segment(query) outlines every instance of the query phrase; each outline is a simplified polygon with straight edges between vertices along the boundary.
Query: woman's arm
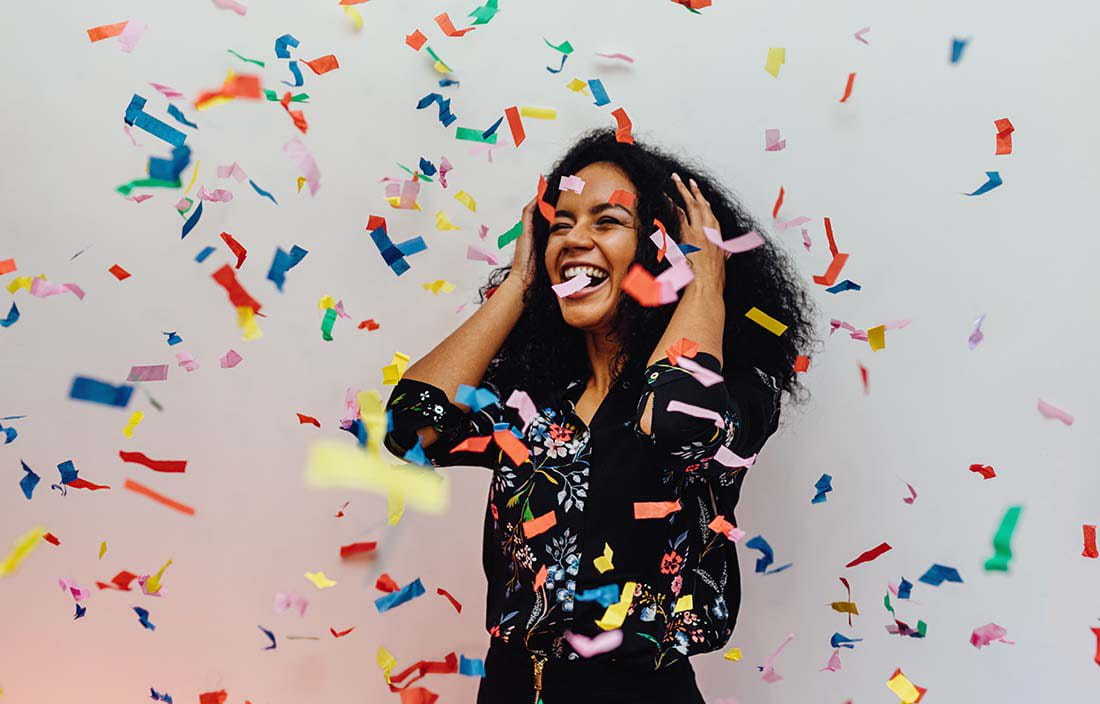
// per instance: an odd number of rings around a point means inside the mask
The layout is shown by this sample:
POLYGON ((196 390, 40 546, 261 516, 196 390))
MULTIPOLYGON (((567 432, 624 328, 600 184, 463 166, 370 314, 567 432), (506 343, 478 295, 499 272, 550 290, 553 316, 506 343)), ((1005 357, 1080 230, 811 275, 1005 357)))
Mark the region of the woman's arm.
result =
MULTIPOLYGON (((511 271, 505 280, 480 308, 425 356, 407 368, 403 378, 424 382, 442 390, 450 399, 454 399, 459 385, 479 386, 489 364, 522 314, 524 293, 534 274, 532 221, 535 205, 533 199, 523 210, 523 231, 518 241, 511 271)), ((436 440, 438 434, 431 426, 418 430, 424 448, 436 440)))

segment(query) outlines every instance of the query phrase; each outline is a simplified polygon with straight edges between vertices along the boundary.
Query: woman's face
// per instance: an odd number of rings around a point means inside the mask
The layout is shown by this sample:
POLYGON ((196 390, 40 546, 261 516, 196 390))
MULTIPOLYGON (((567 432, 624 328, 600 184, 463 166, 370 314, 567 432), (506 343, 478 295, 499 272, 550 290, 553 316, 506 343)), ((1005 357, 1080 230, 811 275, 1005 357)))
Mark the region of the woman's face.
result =
POLYGON ((605 162, 589 164, 575 174, 586 182, 581 195, 569 190, 560 192, 545 254, 545 264, 552 284, 562 283, 583 272, 590 277, 591 283, 579 291, 558 300, 565 322, 572 327, 595 332, 609 329, 620 297, 620 287, 633 261, 637 245, 637 225, 634 207, 609 204, 611 194, 616 190, 623 190, 634 196, 636 189, 625 173, 615 165, 605 162))

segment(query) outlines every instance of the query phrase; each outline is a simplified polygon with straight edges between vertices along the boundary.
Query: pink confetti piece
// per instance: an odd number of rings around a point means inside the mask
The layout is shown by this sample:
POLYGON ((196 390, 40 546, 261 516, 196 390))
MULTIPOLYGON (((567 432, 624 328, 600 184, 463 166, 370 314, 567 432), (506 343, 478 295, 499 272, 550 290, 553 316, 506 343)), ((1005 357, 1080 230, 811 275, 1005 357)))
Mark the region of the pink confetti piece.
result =
POLYGON ((227 178, 231 177, 235 179, 239 182, 243 182, 248 179, 248 177, 244 170, 234 161, 231 165, 219 165, 217 168, 217 172, 218 178, 227 178))
POLYGON ((243 359, 243 357, 233 349, 229 349, 220 359, 220 364, 221 368, 232 368, 238 365, 243 359))
POLYGON ((162 597, 165 593, 163 586, 159 587, 156 591, 150 591, 147 587, 147 583, 150 578, 150 575, 143 575, 138 578, 138 582, 143 594, 149 596, 162 597))
POLYGON ((564 298, 577 292, 589 284, 591 280, 589 276, 582 273, 562 283, 556 284, 551 287, 559 297, 564 298))
POLYGON ((489 252, 487 252, 473 245, 468 245, 466 257, 467 260, 476 261, 484 261, 491 265, 497 265, 498 261, 495 255, 489 252))
POLYGON ((310 194, 315 196, 320 187, 320 172, 315 160, 304 143, 299 138, 294 137, 283 146, 284 154, 297 164, 300 175, 304 177, 310 188, 310 194))
POLYGON ((571 646, 581 657, 589 658, 599 654, 608 652, 618 647, 623 642, 623 633, 619 628, 598 634, 591 638, 580 634, 576 634, 569 630, 565 631, 564 636, 571 646))
POLYGON ((177 98, 185 98, 184 94, 166 85, 153 82, 148 84, 167 98, 170 100, 177 98))
POLYGON ((1056 419, 1068 426, 1073 425, 1074 421, 1074 417, 1067 412, 1059 408, 1040 399, 1037 406, 1039 413, 1045 417, 1051 419, 1056 419))
POLYGON ((130 129, 129 125, 124 124, 123 127, 124 131, 129 138, 132 143, 133 147, 140 147, 142 146, 136 139, 130 129))
POLYGON ((856 31, 853 35, 856 40, 868 45, 870 44, 864 37, 865 34, 870 31, 871 27, 867 26, 860 29, 856 31))
POLYGON ((968 346, 970 350, 974 350, 976 346, 982 342, 984 338, 984 334, 981 329, 981 327, 987 315, 983 313, 978 317, 968 338, 968 346))
POLYGON ((774 224, 777 230, 785 231, 785 230, 803 225, 810 222, 810 218, 803 216, 799 216, 792 219, 784 221, 785 220, 776 219, 774 224))
POLYGON ((687 371, 704 387, 709 387, 724 381, 722 375, 704 367, 690 358, 681 355, 678 360, 678 366, 687 371))
POLYGON ((486 143, 475 143, 470 146, 469 154, 476 157, 477 156, 486 155, 489 163, 493 163, 493 151, 501 147, 500 146, 486 143))
POLYGON ((275 594, 274 609, 277 612, 282 612, 293 608, 298 610, 300 616, 304 616, 306 610, 308 606, 309 601, 297 593, 284 593, 280 592, 275 594))
POLYGON ((635 59, 628 55, 616 52, 611 54, 601 53, 596 53, 595 55, 602 58, 624 61, 628 63, 634 63, 635 59))
POLYGON ((125 53, 131 53, 134 49, 141 38, 148 28, 147 24, 140 20, 129 20, 124 29, 118 38, 118 44, 119 50, 125 53))
POLYGON ((714 459, 725 466, 733 468, 745 467, 749 467, 753 465, 757 456, 756 454, 746 458, 742 458, 724 445, 718 447, 718 449, 714 459))
POLYGON ((446 176, 448 172, 454 169, 454 165, 444 156, 440 158, 439 175, 441 185, 443 188, 447 188, 446 176))
POLYGON ((527 427, 537 414, 537 411, 534 403, 526 392, 517 389, 516 388, 505 402, 506 406, 516 409, 520 417, 523 421, 524 425, 522 430, 525 431, 527 427))
POLYGON ((216 189, 212 191, 206 191, 204 186, 200 186, 198 196, 200 200, 215 202, 230 202, 233 198, 233 193, 230 191, 222 189, 216 189))
POLYGON ((58 579, 58 584, 62 591, 69 592, 76 602, 82 601, 90 596, 90 590, 81 587, 72 579, 66 577, 58 579))
POLYGON ((141 203, 153 197, 152 195, 146 194, 142 194, 133 196, 125 197, 126 201, 127 199, 136 203, 141 203))
POLYGON ((839 655, 839 649, 835 649, 830 657, 826 666, 820 669, 819 671, 830 671, 835 672, 841 670, 841 661, 839 655))
POLYGON ((917 497, 917 493, 910 483, 906 483, 906 487, 907 487, 911 495, 908 497, 903 497, 902 501, 910 505, 914 503, 917 497))
POLYGON ((182 197, 175 205, 175 207, 181 214, 185 212, 190 209, 193 204, 192 200, 186 197, 182 197))
POLYGON ((713 228, 708 227, 704 227, 704 233, 707 239, 721 249, 731 254, 735 254, 750 251, 764 244, 764 240, 762 236, 754 230, 728 240, 723 240, 719 231, 713 228))
POLYGON ((407 180, 401 183, 401 188, 399 202, 397 207, 400 209, 414 209, 416 204, 416 199, 420 190, 420 182, 415 180, 407 180))
POLYGON ((34 296, 43 298, 66 293, 71 293, 82 301, 86 293, 77 285, 72 283, 55 284, 40 278, 34 278, 32 281, 30 292, 34 296))
POLYGON ((765 130, 765 147, 766 151, 780 151, 786 148, 786 139, 780 139, 780 130, 776 128, 770 128, 765 130))
POLYGON ((1008 634, 1004 628, 994 623, 990 623, 974 629, 970 637, 970 643, 976 648, 980 650, 983 646, 987 646, 995 642, 1002 642, 1010 645, 1014 645, 1015 641, 1009 641, 1003 637, 1008 634))
POLYGON ((801 229, 801 233, 804 247, 808 252, 811 248, 812 242, 808 234, 808 230, 804 229, 801 229))
POLYGON ((675 242, 668 238, 662 230, 658 229, 651 234, 650 239, 659 249, 665 248, 665 254, 670 264, 675 265, 682 263, 686 263, 686 257, 675 242))
POLYGON ((213 4, 219 9, 232 11, 236 13, 240 16, 245 16, 247 12, 247 7, 235 0, 213 0, 213 4))
POLYGON ((176 354, 178 362, 178 366, 183 367, 188 372, 192 372, 198 369, 200 365, 195 361, 190 353, 186 351, 182 351, 176 354))
POLYGON ((710 420, 719 428, 725 428, 725 422, 722 416, 718 413, 712 410, 689 404, 674 399, 669 401, 666 410, 669 412, 677 412, 703 419, 710 420))
POLYGON ((165 381, 168 377, 168 371, 169 365, 164 364, 162 365, 142 365, 132 366, 127 377, 127 381, 139 382, 152 381, 165 381))
POLYGON ((336 311, 339 318, 352 319, 351 315, 345 312, 344 305, 341 298, 335 305, 334 308, 336 311))
POLYGON ((782 679, 782 676, 775 672, 773 665, 775 660, 785 648, 794 638, 794 634, 790 633, 772 654, 768 657, 763 666, 761 679, 769 683, 773 683, 782 679))
POLYGON ((581 195, 586 184, 584 180, 574 175, 560 177, 561 179, 559 189, 561 191, 569 190, 581 195))
POLYGON ((488 226, 482 224, 479 228, 478 234, 480 239, 484 240, 488 234, 489 230, 488 226))

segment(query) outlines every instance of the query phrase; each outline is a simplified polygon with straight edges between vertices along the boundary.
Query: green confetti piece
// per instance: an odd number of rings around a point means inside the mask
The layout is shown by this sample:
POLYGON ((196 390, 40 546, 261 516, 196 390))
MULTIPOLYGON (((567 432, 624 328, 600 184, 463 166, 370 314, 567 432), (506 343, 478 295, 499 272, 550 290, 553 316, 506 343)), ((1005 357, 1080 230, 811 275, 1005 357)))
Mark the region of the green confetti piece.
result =
POLYGON ((927 624, 922 620, 918 620, 917 629, 918 633, 923 637, 925 637, 927 632, 927 624))
POLYGON ((467 16, 475 18, 474 25, 479 25, 488 23, 499 11, 498 0, 488 0, 487 4, 478 7, 467 16))
POLYGON ((523 226, 522 220, 515 224, 512 228, 498 237, 497 242, 498 249, 503 249, 505 246, 514 241, 522 234, 523 226))
POLYGON ((987 571, 997 571, 1008 572, 1008 561, 1012 558, 1011 541, 1023 506, 1012 506, 1007 509, 993 538, 994 556, 986 560, 983 568, 987 571))
POLYGON ((252 59, 246 57, 231 49, 227 49, 228 53, 233 55, 242 61, 256 65, 260 67, 265 67, 265 62, 260 60, 252 59))
POLYGON ((408 167, 398 163, 397 165, 405 171, 411 175, 418 175, 419 180, 425 181, 431 183, 435 181, 432 178, 427 176, 422 173, 418 174, 412 170, 408 167))
MULTIPOLYGON (((280 96, 274 90, 264 89, 264 92, 267 100, 277 102, 280 100, 280 96)), ((290 102, 305 102, 309 100, 309 95, 305 93, 299 93, 301 94, 292 95, 290 102)))
POLYGON ((134 188, 158 187, 169 188, 176 188, 182 186, 179 180, 172 181, 159 179, 146 178, 144 179, 137 179, 117 187, 116 191, 124 196, 128 196, 134 188))
POLYGON ((491 134, 488 139, 483 137, 483 130, 462 127, 458 127, 456 133, 456 139, 481 143, 497 144, 497 133, 491 134))
POLYGON ((333 341, 332 332, 337 317, 337 313, 336 309, 331 307, 326 309, 325 315, 321 324, 322 337, 324 341, 333 341))
POLYGON ((574 49, 569 41, 564 41, 559 45, 554 45, 544 38, 544 42, 551 48, 563 54, 568 55, 572 53, 574 49))
POLYGON ((429 45, 426 49, 428 53, 432 58, 435 61, 439 63, 449 72, 453 73, 453 69, 442 60, 429 45))

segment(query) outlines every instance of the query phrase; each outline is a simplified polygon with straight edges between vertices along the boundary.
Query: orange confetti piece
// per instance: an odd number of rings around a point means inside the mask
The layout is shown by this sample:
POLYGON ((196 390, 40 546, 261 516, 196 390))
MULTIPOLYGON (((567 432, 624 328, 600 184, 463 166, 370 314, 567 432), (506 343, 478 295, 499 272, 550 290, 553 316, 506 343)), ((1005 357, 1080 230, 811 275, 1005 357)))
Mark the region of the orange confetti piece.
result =
POLYGON ((825 286, 831 286, 835 283, 849 256, 847 253, 837 253, 831 262, 824 275, 813 275, 814 282, 825 286))
POLYGON ((109 268, 109 272, 114 276, 120 281, 124 280, 131 277, 131 274, 119 265, 115 264, 109 268))
POLYGON ((188 515, 194 515, 196 511, 192 507, 176 501, 130 479, 125 479, 124 488, 144 496, 175 510, 188 515))
POLYGON ((453 37, 461 37, 477 28, 474 26, 468 27, 461 30, 457 30, 454 25, 447 12, 444 12, 434 18, 437 24, 446 36, 453 37))
POLYGON ((797 372, 804 372, 808 370, 810 363, 810 358, 799 354, 796 358, 793 369, 797 372))
POLYGON ((621 205, 629 208, 634 207, 636 200, 636 196, 632 193, 621 189, 617 189, 612 192, 608 202, 612 205, 621 205))
POLYGON ((653 307, 661 305, 661 286, 654 276, 647 271, 640 263, 635 262, 621 284, 621 289, 636 300, 641 305, 648 307, 653 307))
POLYGON ((317 76, 339 68, 339 64, 337 59, 334 55, 330 54, 311 60, 303 61, 317 76))
POLYGON ((427 39, 425 35, 418 29, 405 37, 405 43, 416 51, 420 51, 427 39))
POLYGON ((128 24, 127 20, 122 22, 94 27, 86 30, 90 41, 94 43, 102 40, 120 35, 128 24))
POLYGON ((255 75, 233 75, 225 81, 220 89, 213 91, 201 92, 194 102, 196 108, 201 109, 207 104, 221 99, 230 98, 261 99, 262 93, 260 77, 255 75))
POLYGON ((221 691, 203 693, 199 695, 200 704, 225 704, 228 696, 226 690, 219 690, 221 691))
POLYGON ((308 123, 302 110, 293 110, 289 107, 292 96, 288 90, 281 99, 280 103, 292 119, 295 126, 304 134, 308 132, 308 123))
POLYGON ((16 262, 13 257, 5 260, 0 260, 0 275, 16 271, 17 269, 16 262))
POLYGON ((778 196, 773 207, 772 214, 773 219, 777 218, 778 213, 782 205, 784 198, 785 192, 783 187, 781 185, 778 196))
POLYGON ((671 501, 641 502, 634 502, 634 517, 636 520, 649 519, 659 519, 681 510, 681 505, 679 500, 671 501))
POLYGON ((247 256, 247 251, 229 232, 222 232, 220 235, 221 238, 237 258, 237 262, 234 268, 239 270, 243 264, 247 256))
POLYGON ((617 122, 616 137, 617 142, 632 144, 634 143, 634 139, 632 135, 632 123, 624 109, 620 107, 611 113, 617 122))
POLYGON ((311 424, 319 428, 321 427, 319 421, 315 418, 311 416, 300 413, 296 413, 300 424, 311 424))
POLYGON ((485 451, 489 444, 492 440, 492 436, 476 437, 468 438, 464 440, 451 449, 451 453, 466 451, 476 453, 485 451))
POLYGON ((666 355, 672 364, 678 364, 680 355, 689 358, 694 358, 698 352, 699 348, 697 343, 685 337, 676 341, 666 349, 666 355))
POLYGON ((525 131, 521 120, 519 111, 515 105, 504 110, 513 138, 514 144, 517 148, 525 139, 525 131))
POLYGON ((540 214, 549 222, 552 223, 555 216, 555 210, 544 198, 548 185, 544 176, 540 174, 537 193, 537 203, 540 214))
POLYGON ((494 432, 493 438, 497 444, 505 453, 511 459, 514 464, 519 465, 527 461, 530 453, 528 448, 508 430, 499 430, 494 432))
POLYGON ((528 521, 524 521, 522 525, 525 536, 529 539, 545 532, 556 525, 556 513, 552 510, 544 514, 528 521))
POLYGON ((843 96, 839 102, 846 103, 852 93, 856 73, 852 72, 848 76, 847 82, 843 96))
POLYGON ((995 121, 995 126, 997 130, 995 155, 1002 155, 1011 154, 1013 149, 1012 138, 1014 127, 1008 118, 1002 118, 995 121))

